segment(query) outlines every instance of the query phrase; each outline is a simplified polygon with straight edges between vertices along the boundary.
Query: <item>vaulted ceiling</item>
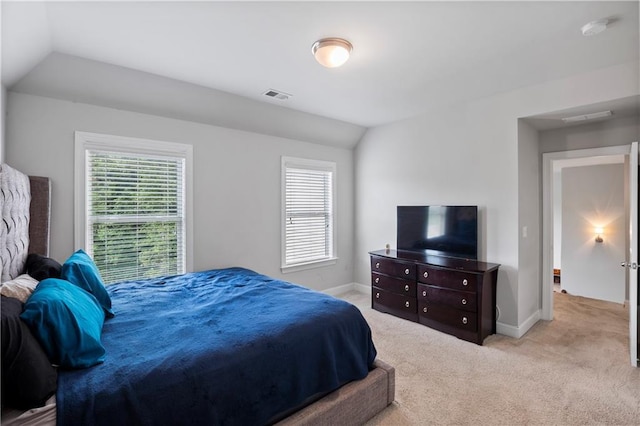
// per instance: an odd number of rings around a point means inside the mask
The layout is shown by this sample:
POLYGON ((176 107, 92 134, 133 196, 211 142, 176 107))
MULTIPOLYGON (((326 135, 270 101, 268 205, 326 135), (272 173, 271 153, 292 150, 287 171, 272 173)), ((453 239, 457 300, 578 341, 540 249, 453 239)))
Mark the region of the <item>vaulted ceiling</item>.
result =
POLYGON ((411 117, 446 105, 627 62, 639 61, 638 1, 536 2, 309 2, 216 2, 2 2, 2 83, 10 89, 52 53, 88 59, 148 73, 263 102, 364 127, 375 126, 411 117), (328 35, 348 39, 354 46, 350 60, 341 68, 327 69, 316 63, 310 51, 313 42, 328 35), (585 38, 579 29, 587 22, 604 18, 610 19, 608 31, 585 38), (262 94, 272 88, 293 95, 286 101, 273 100, 262 94))

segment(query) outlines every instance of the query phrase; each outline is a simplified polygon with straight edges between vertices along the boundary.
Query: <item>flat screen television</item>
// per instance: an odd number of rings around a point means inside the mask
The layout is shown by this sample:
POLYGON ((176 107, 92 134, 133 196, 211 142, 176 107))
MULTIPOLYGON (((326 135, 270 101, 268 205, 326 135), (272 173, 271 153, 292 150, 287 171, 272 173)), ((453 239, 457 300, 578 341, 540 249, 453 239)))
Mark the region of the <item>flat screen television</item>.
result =
POLYGON ((477 259, 478 251, 478 206, 397 206, 397 250, 422 251, 428 254, 469 259, 477 259))

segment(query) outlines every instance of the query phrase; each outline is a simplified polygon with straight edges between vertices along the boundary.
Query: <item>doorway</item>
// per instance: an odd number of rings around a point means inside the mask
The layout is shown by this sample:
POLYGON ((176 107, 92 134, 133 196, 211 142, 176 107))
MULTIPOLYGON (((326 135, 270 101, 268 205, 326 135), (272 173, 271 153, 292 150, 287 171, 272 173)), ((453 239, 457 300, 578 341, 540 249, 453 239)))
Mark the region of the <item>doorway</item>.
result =
POLYGON ((557 152, 543 154, 543 249, 543 262, 542 319, 553 320, 553 285, 554 281, 553 272, 554 246, 553 242, 554 232, 553 216, 554 206, 554 171, 561 165, 598 164, 610 161, 612 157, 628 156, 629 145, 557 152))
POLYGON ((621 261, 625 259, 628 242, 627 213, 625 199, 625 157, 621 155, 607 155, 605 156, 565 159, 553 161, 552 199, 553 203, 553 247, 554 291, 561 291, 570 294, 623 305, 628 298, 626 294, 625 271, 619 266, 621 261))
MULTIPOLYGON (((543 154, 543 251, 542 288, 542 319, 549 320, 553 319, 554 262, 554 252, 558 249, 554 241, 554 208, 558 201, 554 196, 558 190, 557 172, 559 168, 611 163, 625 161, 625 177, 630 170, 629 163, 629 145, 549 153, 543 154)), ((630 199, 630 188, 626 185, 627 179, 625 178, 619 183, 624 186, 625 202, 624 212, 628 212, 630 207, 634 202, 637 207, 637 192, 635 201, 630 199)), ((636 294, 637 289, 632 289, 629 283, 629 270, 624 271, 616 274, 625 277, 625 300, 636 294)), ((637 356, 637 348, 632 338, 632 348, 630 348, 632 364, 636 366, 637 356)), ((623 232, 625 236, 624 245, 624 254, 628 254, 630 245, 629 232, 623 232)), ((620 267, 619 262, 628 262, 627 258, 623 257, 617 262, 612 258, 610 268, 620 267)), ((624 225, 628 224, 628 213, 622 221, 624 225)), ((633 325, 636 321, 630 321, 630 332, 633 332, 633 325)), ((598 242, 590 242, 592 246, 597 246, 598 242)), ((597 238, 594 231, 593 238, 597 238)))

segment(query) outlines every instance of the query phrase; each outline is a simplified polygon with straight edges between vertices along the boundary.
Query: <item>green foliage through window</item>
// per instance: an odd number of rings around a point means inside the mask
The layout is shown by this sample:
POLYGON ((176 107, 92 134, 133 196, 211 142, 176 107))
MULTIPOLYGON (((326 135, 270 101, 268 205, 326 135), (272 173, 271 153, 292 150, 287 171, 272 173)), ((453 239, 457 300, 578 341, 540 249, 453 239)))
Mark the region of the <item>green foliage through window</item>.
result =
POLYGON ((184 273, 184 226, 183 203, 184 159, 180 158, 150 156, 99 151, 88 151, 88 218, 91 252, 105 282, 110 283, 118 281, 184 273))

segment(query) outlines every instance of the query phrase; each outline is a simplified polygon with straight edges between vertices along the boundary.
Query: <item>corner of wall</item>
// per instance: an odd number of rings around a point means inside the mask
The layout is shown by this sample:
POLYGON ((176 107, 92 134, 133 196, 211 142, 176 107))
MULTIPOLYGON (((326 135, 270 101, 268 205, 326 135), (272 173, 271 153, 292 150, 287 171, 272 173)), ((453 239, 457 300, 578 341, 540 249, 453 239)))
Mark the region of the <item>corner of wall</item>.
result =
POLYGON ((525 335, 541 318, 541 311, 537 310, 521 324, 517 326, 514 326, 498 322, 496 324, 496 330, 497 334, 499 334, 518 339, 525 335))

